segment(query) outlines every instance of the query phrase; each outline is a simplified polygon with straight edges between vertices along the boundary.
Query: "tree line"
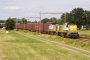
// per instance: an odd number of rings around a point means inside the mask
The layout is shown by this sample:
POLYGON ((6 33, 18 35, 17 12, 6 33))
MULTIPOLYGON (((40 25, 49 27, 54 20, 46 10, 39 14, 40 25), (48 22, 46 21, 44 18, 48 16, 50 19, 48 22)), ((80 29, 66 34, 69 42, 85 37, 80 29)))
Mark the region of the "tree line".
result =
POLYGON ((0 20, 0 24, 1 22, 0 27, 1 28, 5 25, 1 23, 5 23, 5 20, 0 20))
MULTIPOLYGON (((79 28, 81 28, 82 25, 86 27, 86 29, 89 29, 90 27, 90 11, 86 10, 85 10, 82 8, 77 8, 73 9, 70 13, 66 13, 66 19, 67 22, 76 24, 78 27, 79 28)), ((65 16, 65 15, 62 15, 61 18, 63 20, 65 16)))
POLYGON ((81 29, 82 24, 85 28, 86 26, 86 29, 89 29, 90 27, 90 11, 86 10, 85 10, 82 8, 74 8, 73 10, 68 13, 67 11, 66 15, 66 19, 64 14, 62 14, 60 18, 61 19, 57 19, 54 17, 49 19, 47 18, 42 19, 43 24, 44 23, 49 22, 61 24, 65 23, 65 18, 67 23, 68 22, 70 24, 76 24, 78 27, 79 28, 81 29))

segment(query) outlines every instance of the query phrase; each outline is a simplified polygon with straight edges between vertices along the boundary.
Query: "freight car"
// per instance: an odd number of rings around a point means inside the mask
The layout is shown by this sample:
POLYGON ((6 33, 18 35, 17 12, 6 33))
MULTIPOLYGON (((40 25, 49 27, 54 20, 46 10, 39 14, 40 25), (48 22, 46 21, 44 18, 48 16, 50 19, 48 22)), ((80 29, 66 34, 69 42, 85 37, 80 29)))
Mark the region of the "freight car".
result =
POLYGON ((27 25, 29 24, 25 24, 17 23, 16 22, 15 29, 18 29, 27 30, 27 25))
POLYGON ((23 29, 35 32, 37 32, 35 31, 47 34, 57 35, 65 37, 74 38, 78 38, 79 36, 77 29, 77 25, 73 24, 70 24, 66 23, 62 25, 55 24, 47 23, 40 23, 42 24, 38 23, 33 23, 21 24, 17 23, 15 28, 19 29, 23 29))
POLYGON ((50 23, 40 23, 42 24, 38 23, 30 23, 24 24, 16 23, 15 28, 15 29, 19 29, 28 30, 33 32, 37 32, 35 31, 43 33, 48 33, 48 31, 50 23))
POLYGON ((49 34, 48 33, 48 31, 50 23, 42 23, 41 26, 41 33, 49 34))

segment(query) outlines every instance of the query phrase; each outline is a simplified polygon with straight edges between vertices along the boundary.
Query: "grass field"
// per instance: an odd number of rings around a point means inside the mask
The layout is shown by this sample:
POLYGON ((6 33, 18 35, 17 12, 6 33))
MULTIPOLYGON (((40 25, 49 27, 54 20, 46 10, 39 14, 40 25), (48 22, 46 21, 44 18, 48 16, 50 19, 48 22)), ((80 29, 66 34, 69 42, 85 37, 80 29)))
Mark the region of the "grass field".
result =
POLYGON ((90 39, 90 30, 82 30, 78 32, 80 33, 79 34, 84 37, 89 37, 90 39))
MULTIPOLYGON (((13 31, 10 31, 10 33, 6 34, 5 31, 0 29, 0 60, 90 60, 90 58, 88 57, 86 57, 80 54, 73 52, 72 52, 61 47, 61 48, 56 46, 50 45, 52 44, 47 44, 43 42, 33 39, 30 38, 23 35, 21 35, 13 31)), ((35 32, 34 35, 37 35, 35 32)), ((49 38, 51 38, 50 36, 49 38)))

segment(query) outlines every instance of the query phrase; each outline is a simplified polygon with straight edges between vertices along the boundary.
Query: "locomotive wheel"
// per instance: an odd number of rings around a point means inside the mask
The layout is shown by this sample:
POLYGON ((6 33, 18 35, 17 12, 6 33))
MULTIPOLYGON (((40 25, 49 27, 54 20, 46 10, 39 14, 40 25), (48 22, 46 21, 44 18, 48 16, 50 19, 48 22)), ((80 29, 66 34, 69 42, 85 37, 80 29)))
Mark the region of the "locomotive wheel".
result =
POLYGON ((64 37, 64 35, 65 34, 61 33, 61 37, 64 37))
POLYGON ((51 35, 53 35, 53 32, 51 32, 51 35))

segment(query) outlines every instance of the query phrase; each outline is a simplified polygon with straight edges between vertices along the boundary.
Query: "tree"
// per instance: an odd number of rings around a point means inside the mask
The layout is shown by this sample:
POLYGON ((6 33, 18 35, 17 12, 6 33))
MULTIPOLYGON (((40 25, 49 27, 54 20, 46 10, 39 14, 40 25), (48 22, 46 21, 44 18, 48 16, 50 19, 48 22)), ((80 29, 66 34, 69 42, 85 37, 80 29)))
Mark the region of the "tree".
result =
POLYGON ((59 19, 57 19, 57 23, 60 25, 63 24, 63 20, 59 19))
POLYGON ((0 28, 2 28, 3 27, 0 23, 0 28))
POLYGON ((26 24, 27 22, 27 20, 23 18, 22 17, 21 22, 22 24, 26 24))
POLYGON ((34 22, 35 23, 37 23, 36 19, 34 22))
POLYGON ((85 10, 84 17, 84 25, 86 25, 86 26, 87 31, 90 27, 90 11, 85 10))
MULTIPOLYGON (((84 23, 84 18, 83 20, 84 16, 84 12, 85 13, 83 9, 84 8, 74 8, 71 12, 66 14, 66 20, 67 22, 77 24, 78 28, 80 28, 84 23)), ((64 19, 63 15, 61 16, 62 18, 60 19, 64 19)))
POLYGON ((57 23, 57 19, 54 17, 50 18, 51 19, 46 18, 42 19, 42 21, 40 22, 45 23, 49 22, 56 23, 57 23))
POLYGON ((15 26, 15 22, 12 18, 8 18, 5 23, 5 29, 8 30, 13 30, 15 26))
POLYGON ((57 19, 54 17, 50 18, 52 19, 52 23, 57 23, 57 19))
POLYGON ((83 20, 84 14, 84 10, 81 8, 76 8, 71 11, 71 12, 73 16, 74 17, 72 17, 75 24, 78 24, 76 25, 80 28, 84 23, 83 20))
POLYGON ((50 19, 46 18, 44 18, 44 20, 43 18, 41 22, 44 23, 50 22, 50 19))
POLYGON ((62 24, 68 22, 68 19, 69 13, 66 13, 66 18, 64 13, 63 15, 62 13, 61 18, 61 22, 60 23, 62 24), (66 20, 65 21, 65 19, 66 19, 66 20))

